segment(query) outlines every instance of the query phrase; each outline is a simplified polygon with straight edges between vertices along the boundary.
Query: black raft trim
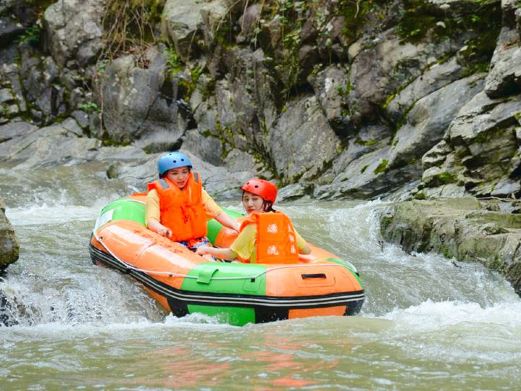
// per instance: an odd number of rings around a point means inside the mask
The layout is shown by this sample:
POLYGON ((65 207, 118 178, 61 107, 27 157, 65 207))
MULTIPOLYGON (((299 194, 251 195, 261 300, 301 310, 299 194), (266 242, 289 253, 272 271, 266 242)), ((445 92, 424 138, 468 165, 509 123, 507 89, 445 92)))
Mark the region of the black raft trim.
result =
MULTIPOLYGON (((148 288, 165 297, 175 315, 187 312, 186 305, 193 304, 224 306, 253 307, 257 311, 265 309, 271 314, 275 312, 280 312, 280 316, 287 318, 287 310, 294 308, 316 308, 346 305, 346 315, 355 313, 359 311, 365 298, 364 290, 316 296, 272 297, 238 294, 213 293, 188 291, 176 289, 155 279, 146 273, 130 268, 111 255, 90 245, 89 250, 93 262, 101 262, 133 277, 148 288)), ((267 314, 259 317, 265 318, 267 314)))

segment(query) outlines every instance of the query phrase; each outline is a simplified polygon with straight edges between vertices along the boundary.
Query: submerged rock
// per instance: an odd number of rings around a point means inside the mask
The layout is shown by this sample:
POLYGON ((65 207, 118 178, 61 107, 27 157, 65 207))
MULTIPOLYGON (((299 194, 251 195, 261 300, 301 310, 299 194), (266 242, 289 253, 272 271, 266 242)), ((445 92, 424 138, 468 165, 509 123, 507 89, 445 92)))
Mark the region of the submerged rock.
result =
POLYGON ((502 274, 512 285, 517 293, 521 296, 521 201, 511 201, 495 199, 479 199, 469 197, 465 198, 440 199, 431 201, 409 201, 393 204, 381 216, 381 233, 385 240, 400 245, 406 251, 427 252, 432 251, 440 253, 449 258, 470 262, 478 262, 502 274))

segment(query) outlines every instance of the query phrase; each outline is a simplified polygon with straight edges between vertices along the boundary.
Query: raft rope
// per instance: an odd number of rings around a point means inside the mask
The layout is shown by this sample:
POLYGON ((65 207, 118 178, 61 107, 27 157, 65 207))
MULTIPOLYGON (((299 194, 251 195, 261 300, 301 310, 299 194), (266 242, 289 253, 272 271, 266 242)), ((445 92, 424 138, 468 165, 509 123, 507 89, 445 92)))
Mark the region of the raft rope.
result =
MULTIPOLYGON (((93 234, 97 241, 108 251, 111 256, 131 270, 148 274, 157 275, 166 275, 170 277, 180 277, 194 279, 198 279, 198 276, 176 273, 165 271, 160 271, 138 268, 122 260, 117 256, 105 245, 100 237, 93 230, 93 234)), ((267 269, 260 273, 254 276, 244 277, 245 276, 231 277, 212 277, 212 280, 249 280, 256 279, 272 271, 287 269, 306 267, 314 267, 319 266, 315 264, 311 265, 303 264, 293 265, 280 266, 267 269)), ((320 267, 341 267, 340 265, 336 264, 320 264, 320 267)))

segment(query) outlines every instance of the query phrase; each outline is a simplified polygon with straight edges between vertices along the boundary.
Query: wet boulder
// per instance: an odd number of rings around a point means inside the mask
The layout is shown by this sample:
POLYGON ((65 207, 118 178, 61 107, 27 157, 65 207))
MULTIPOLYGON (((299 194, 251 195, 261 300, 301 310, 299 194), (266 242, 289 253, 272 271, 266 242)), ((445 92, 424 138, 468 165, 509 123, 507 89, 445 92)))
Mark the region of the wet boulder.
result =
POLYGON ((19 256, 19 245, 13 228, 5 214, 5 205, 2 199, 0 197, 0 274, 6 269, 8 265, 17 261, 19 256))
POLYGON ((419 200, 396 203, 386 208, 380 216, 382 236, 385 240, 399 245, 407 252, 437 252, 449 258, 469 262, 478 262, 502 274, 513 286, 516 292, 521 296, 521 249, 519 245, 521 241, 521 202, 495 199, 487 200, 468 197, 466 198, 452 198, 423 201, 419 200))
POLYGON ((4 141, 0 145, 0 156, 14 167, 22 169, 29 169, 35 167, 77 163, 92 160, 96 157, 97 149, 102 144, 99 140, 78 136, 82 131, 74 119, 67 119, 62 123, 42 128, 38 128, 25 122, 13 122, 0 127, 0 137, 4 136, 4 141))

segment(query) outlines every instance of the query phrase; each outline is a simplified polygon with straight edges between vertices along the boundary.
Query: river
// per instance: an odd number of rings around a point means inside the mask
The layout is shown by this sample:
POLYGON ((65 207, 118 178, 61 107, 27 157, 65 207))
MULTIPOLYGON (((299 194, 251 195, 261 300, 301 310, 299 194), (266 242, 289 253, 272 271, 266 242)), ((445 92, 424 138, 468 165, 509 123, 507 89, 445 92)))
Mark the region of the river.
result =
MULTIPOLYGON (((10 267, 0 287, 12 305, 11 314, 19 324, 0 328, 0 390, 110 389, 119 390, 192 390, 265 389, 432 390, 518 390, 521 371, 521 300, 503 278, 477 264, 456 262, 433 254, 406 254, 396 246, 383 243, 379 240, 377 214, 385 202, 320 201, 306 200, 282 204, 281 208, 294 218, 295 224, 304 237, 350 261, 357 267, 364 281, 367 298, 360 315, 352 317, 323 317, 235 327, 219 323, 213 318, 194 315, 179 319, 166 314, 128 277, 92 264, 88 252, 89 237, 97 214, 104 204, 135 189, 118 180, 105 180, 101 165, 89 164, 17 171, 0 168, 0 193, 7 205, 7 215, 15 228, 21 247, 20 260, 10 267)), ((222 206, 241 207, 237 201, 222 201, 222 206)))

